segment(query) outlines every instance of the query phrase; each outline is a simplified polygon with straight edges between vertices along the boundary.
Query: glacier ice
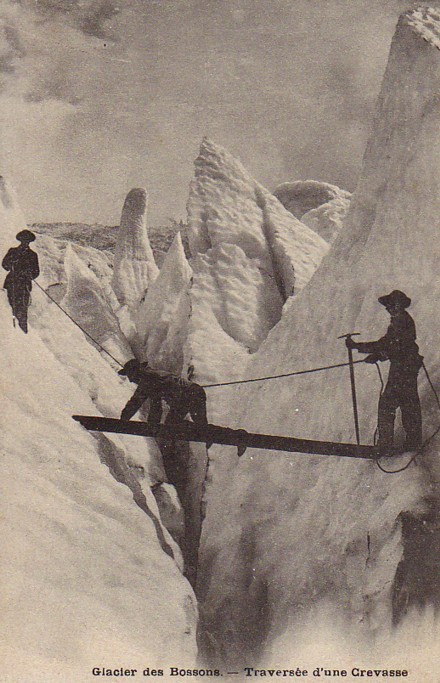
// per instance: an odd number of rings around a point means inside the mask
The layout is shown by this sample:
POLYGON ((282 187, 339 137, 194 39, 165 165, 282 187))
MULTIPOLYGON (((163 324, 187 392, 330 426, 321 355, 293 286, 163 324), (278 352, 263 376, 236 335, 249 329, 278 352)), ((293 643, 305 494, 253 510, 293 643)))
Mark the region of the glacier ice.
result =
POLYGON ((195 163, 195 177, 191 184, 188 205, 188 233, 194 274, 191 290, 191 322, 186 354, 192 361, 199 377, 212 378, 214 374, 231 378, 235 373, 234 366, 242 366, 245 357, 256 350, 280 317, 285 300, 294 293, 299 292, 309 279, 328 249, 326 242, 297 220, 266 190, 253 179, 236 159, 220 146, 205 138, 195 163), (209 348, 209 363, 203 361, 203 347, 209 348))
MULTIPOLYGON (((428 603, 424 616, 429 623, 429 602, 436 604, 437 594, 421 597, 419 590, 438 561, 434 543, 418 562, 417 579, 403 573, 403 557, 411 551, 405 532, 405 516, 428 525, 439 505, 434 484, 440 478, 437 438, 428 445, 418 465, 392 477, 383 474, 371 463, 346 459, 300 456, 253 450, 238 461, 234 449, 211 448, 211 473, 200 553, 199 588, 209 648, 219 657, 226 646, 230 661, 241 662, 253 656, 273 660, 273 648, 282 636, 289 652, 299 653, 304 617, 315 615, 314 632, 324 629, 331 615, 358 633, 348 647, 367 652, 366 638, 377 636, 375 653, 385 662, 390 653, 384 648, 402 594, 414 605, 428 603)), ((358 330, 366 340, 377 338, 386 330, 388 318, 376 297, 397 288, 411 295, 421 350, 436 386, 439 356, 433 307, 440 295, 438 282, 440 194, 440 53, 437 48, 438 10, 418 10, 402 16, 397 27, 359 182, 342 230, 309 285, 290 305, 247 364, 245 376, 272 375, 346 361, 346 350, 338 335, 358 330)), ((222 403, 223 422, 253 431, 335 441, 355 441, 348 370, 341 369, 229 390, 229 405, 222 403)), ((356 366, 362 442, 372 444, 380 383, 374 366, 356 366)), ((424 375, 419 376, 426 437, 439 425, 438 407, 424 375)), ((415 635, 408 657, 416 657, 419 640, 415 635)))
POLYGON ((137 335, 140 347, 139 356, 146 360, 154 367, 178 374, 183 370, 183 348, 187 330, 187 322, 189 311, 188 289, 190 285, 192 270, 185 255, 180 233, 177 234, 166 255, 158 276, 150 286, 143 300, 139 306, 135 319, 137 335))
POLYGON ((91 336, 93 340, 115 358, 122 365, 128 360, 133 357, 133 353, 127 341, 119 328, 119 324, 110 304, 109 295, 105 290, 92 270, 76 254, 73 247, 69 245, 65 253, 65 268, 67 279, 67 288, 66 293, 62 301, 62 305, 78 324, 91 336))
POLYGON ((131 306, 137 306, 147 290, 150 283, 157 277, 159 270, 155 263, 148 235, 146 219, 147 213, 147 199, 146 190, 139 188, 135 188, 128 193, 124 205, 115 249, 113 287, 117 297, 121 304, 127 304, 131 306))
MULTIPOLYGON (((183 575, 180 551, 160 521, 159 511, 150 486, 164 482, 164 474, 155 441, 86 433, 70 416, 74 413, 115 415, 132 391, 60 310, 36 287, 30 309, 30 330, 27 337, 13 327, 5 293, 0 296, 3 362, 1 369, 2 402, 1 427, 2 449, 3 549, 1 561, 3 606, 1 631, 3 667, 14 672, 15 680, 29 678, 29 671, 44 672, 45 680, 84 680, 84 674, 103 659, 109 667, 120 666, 120 652, 129 659, 130 665, 142 669, 146 658, 151 666, 168 664, 172 641, 173 655, 184 665, 193 666, 196 654, 195 632, 197 611, 194 595, 183 575)), ((100 304, 95 276, 72 251, 70 256, 71 281, 85 286, 86 294, 100 304)), ((6 202, 4 193, 0 200, 2 245, 9 246, 17 230, 18 208, 6 202)))

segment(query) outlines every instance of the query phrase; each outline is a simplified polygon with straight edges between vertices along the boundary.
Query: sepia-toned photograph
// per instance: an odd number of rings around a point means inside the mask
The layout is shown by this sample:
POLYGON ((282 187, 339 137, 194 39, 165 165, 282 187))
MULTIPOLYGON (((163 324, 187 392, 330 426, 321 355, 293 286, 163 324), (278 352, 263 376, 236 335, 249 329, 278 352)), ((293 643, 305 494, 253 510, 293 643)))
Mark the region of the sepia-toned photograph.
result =
POLYGON ((440 683, 440 0, 424 3, 401 0, 0 0, 0 394, 1 505, 0 510, 0 680, 4 683, 89 683, 105 681, 275 681, 440 683))

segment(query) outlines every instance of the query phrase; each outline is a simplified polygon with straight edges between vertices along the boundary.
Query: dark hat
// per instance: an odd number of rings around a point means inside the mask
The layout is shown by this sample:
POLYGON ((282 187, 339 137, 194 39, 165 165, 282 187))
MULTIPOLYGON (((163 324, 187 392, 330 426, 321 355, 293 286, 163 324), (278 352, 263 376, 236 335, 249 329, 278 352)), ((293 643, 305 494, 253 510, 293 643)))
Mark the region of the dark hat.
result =
POLYGON ((132 359, 128 361, 127 361, 121 370, 117 371, 119 375, 126 376, 130 373, 139 370, 140 366, 140 362, 136 359, 132 359))
POLYGON ((386 307, 390 305, 398 305, 404 308, 408 308, 411 303, 411 299, 405 294, 399 290, 394 290, 389 294, 378 298, 379 303, 386 307))
POLYGON ((21 231, 16 235, 16 239, 21 242, 24 242, 29 243, 35 241, 36 237, 34 233, 27 229, 25 229, 21 231))

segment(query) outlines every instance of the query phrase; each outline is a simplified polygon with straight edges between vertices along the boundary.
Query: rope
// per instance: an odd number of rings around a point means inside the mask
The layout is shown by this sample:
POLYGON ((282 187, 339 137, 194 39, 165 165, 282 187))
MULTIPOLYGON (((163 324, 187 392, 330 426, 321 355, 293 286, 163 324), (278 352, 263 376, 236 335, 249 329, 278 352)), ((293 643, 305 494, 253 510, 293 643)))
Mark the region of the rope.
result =
MULTIPOLYGON (((202 385, 204 388, 208 388, 241 384, 264 381, 281 378, 318 372, 347 366, 351 364, 347 362, 346 363, 342 363, 305 370, 297 371, 278 375, 255 378, 244 380, 239 380, 221 383, 202 385)), ((364 359, 355 361, 352 364, 365 363, 364 359)))
MULTIPOLYGON (((351 363, 340 363, 337 364, 276 375, 250 379, 203 385, 204 388, 209 388, 242 384, 264 381, 324 371, 347 366, 351 363)), ((38 283, 34 279, 34 283, 86 336, 118 365, 123 368, 123 364, 119 361, 100 344, 38 283)), ((379 459, 375 460, 376 464, 381 471, 388 474, 393 474, 405 471, 440 431, 440 424, 437 429, 424 442, 407 464, 401 468, 396 470, 387 470, 380 464, 379 459)), ((440 398, 432 382, 424 362, 421 363, 428 381, 436 399, 437 404, 440 410, 440 398)), ((378 363, 375 363, 381 384, 381 388, 380 392, 382 395, 384 388, 384 383, 378 363)), ((364 359, 355 361, 352 364, 365 363, 364 359)), ((377 432, 376 427, 374 441, 376 444, 377 432)))
MULTIPOLYGON (((269 376, 244 380, 239 380, 213 384, 201 385, 204 388, 208 388, 241 384, 264 381, 281 378, 318 372, 347 366, 351 363, 341 363, 337 364, 283 374, 273 376, 269 376)), ((84 334, 116 363, 122 368, 124 364, 119 361, 100 344, 46 291, 38 282, 34 281, 34 283, 84 334)), ((362 363, 365 361, 363 360, 353 361, 353 364, 362 363)))
MULTIPOLYGON (((409 467, 423 451, 426 447, 440 431, 440 424, 435 431, 426 439, 415 453, 410 459, 406 465, 396 470, 387 470, 380 464, 379 459, 375 460, 376 464, 381 471, 388 474, 393 474, 402 472, 409 468, 409 467)), ((436 399, 437 404, 440 410, 440 398, 431 380, 424 362, 421 363, 429 383, 436 399)), ((381 373, 377 363, 376 364, 382 385, 381 390, 381 395, 383 391, 384 385, 381 373)), ((374 440, 376 440, 377 428, 376 429, 374 440)))
POLYGON ((123 368, 123 364, 119 361, 111 354, 89 334, 69 313, 54 299, 50 295, 39 283, 34 280, 34 284, 54 303, 85 335, 105 353, 118 365, 123 368))

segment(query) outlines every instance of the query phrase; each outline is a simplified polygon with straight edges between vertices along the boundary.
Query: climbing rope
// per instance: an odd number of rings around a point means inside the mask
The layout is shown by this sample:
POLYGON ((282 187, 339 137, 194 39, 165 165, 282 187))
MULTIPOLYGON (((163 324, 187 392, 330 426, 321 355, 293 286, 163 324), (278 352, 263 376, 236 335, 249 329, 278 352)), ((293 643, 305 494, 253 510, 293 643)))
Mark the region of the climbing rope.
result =
MULTIPOLYGON (((278 375, 247 379, 245 380, 239 380, 220 383, 201 385, 205 388, 208 388, 250 383, 255 382, 266 381, 274 379, 282 378, 312 373, 348 366, 351 364, 347 362, 310 369, 292 372, 278 375)), ((352 364, 365 363, 364 359, 355 361, 352 364)))
MULTIPOLYGON (((324 371, 336 368, 349 366, 349 363, 340 363, 337 364, 310 369, 292 372, 278 375, 255 378, 244 380, 239 380, 212 384, 200 385, 205 388, 209 388, 264 381, 275 379, 324 371)), ((45 290, 38 282, 34 281, 37 286, 85 335, 105 353, 118 365, 122 368, 124 364, 119 361, 111 354, 98 342, 45 290)), ((362 363, 366 361, 362 360, 354 361, 354 363, 362 363)))
MULTIPOLYGON (((265 381, 319 372, 347 366, 351 364, 347 362, 287 373, 244 380, 238 380, 220 383, 201 385, 205 388, 210 388, 265 381)), ((33 282, 90 340, 119 366, 123 368, 123 364, 119 361, 98 342, 37 282, 33 282)), ((440 424, 435 431, 427 438, 405 466, 396 470, 388 470, 383 467, 379 461, 379 458, 375 460, 376 464, 381 471, 388 474, 395 474, 405 471, 417 458, 440 431, 440 424)), ((422 366, 426 375, 427 379, 436 399, 437 404, 440 410, 440 398, 432 382, 424 362, 422 362, 422 366)), ((381 371, 378 363, 375 363, 381 385, 380 394, 381 396, 384 390, 384 383, 381 371)), ((365 363, 365 359, 354 361, 353 364, 365 363)), ((377 426, 374 436, 374 445, 376 445, 377 437, 377 426)))
MULTIPOLYGON (((410 466, 440 431, 440 424, 435 431, 425 440, 410 459, 406 465, 396 470, 388 470, 383 467, 379 461, 379 458, 375 460, 377 466, 383 473, 394 474, 402 472, 409 468, 410 466)), ((440 398, 432 382, 424 362, 422 362, 422 366, 426 375, 427 379, 436 399, 437 404, 440 410, 440 398)), ((379 375, 381 386, 380 395, 382 395, 384 388, 384 384, 378 362, 376 365, 379 375)), ((374 446, 376 443, 377 435, 378 431, 376 426, 374 437, 374 446)))
POLYGON ((111 354, 84 329, 64 308, 52 297, 50 295, 39 283, 34 280, 34 284, 54 303, 86 336, 114 361, 118 365, 123 368, 123 364, 119 361, 111 354))

